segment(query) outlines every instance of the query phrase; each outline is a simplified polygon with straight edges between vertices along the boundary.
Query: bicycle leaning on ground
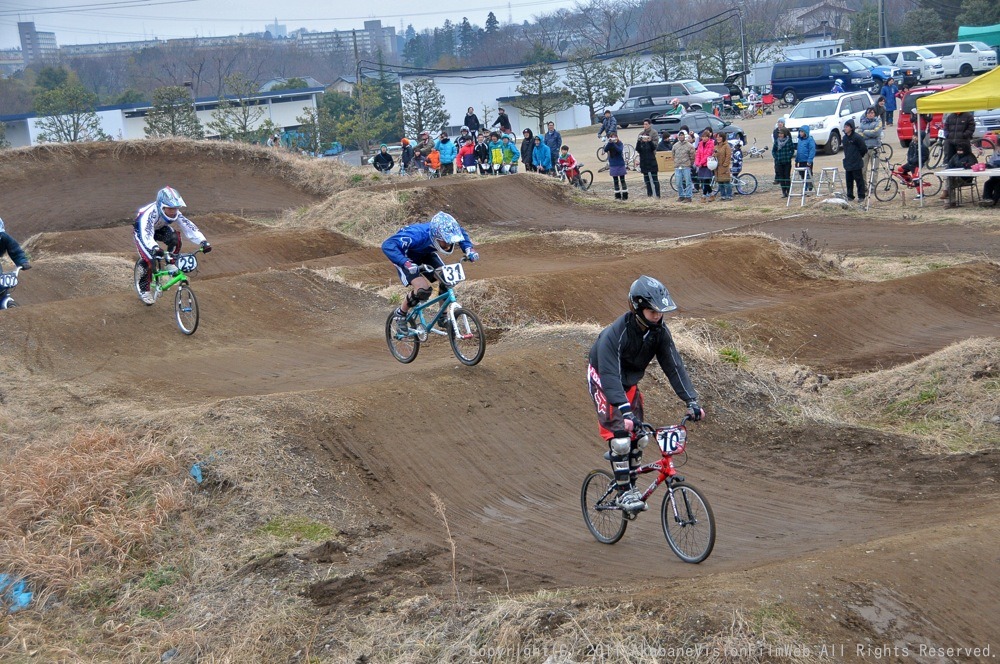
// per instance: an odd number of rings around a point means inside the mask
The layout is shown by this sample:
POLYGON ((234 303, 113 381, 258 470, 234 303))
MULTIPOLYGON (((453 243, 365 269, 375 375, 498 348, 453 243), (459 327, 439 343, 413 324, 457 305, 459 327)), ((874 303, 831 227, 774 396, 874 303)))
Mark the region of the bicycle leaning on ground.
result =
POLYGON ((4 295, 0 303, 0 310, 3 310, 19 306, 12 298, 10 292, 18 285, 18 275, 22 268, 18 265, 12 272, 6 273, 0 273, 0 291, 4 291, 4 295))
POLYGON ((394 311, 389 314, 385 326, 386 340, 391 354, 401 363, 410 363, 416 358, 421 344, 427 341, 431 335, 448 336, 454 355, 463 364, 470 366, 478 364, 485 354, 486 343, 484 331, 477 316, 472 312, 460 306, 455 295, 455 286, 466 279, 462 263, 469 259, 463 258, 461 263, 443 265, 437 268, 427 265, 419 265, 421 272, 435 275, 437 279, 450 287, 444 293, 410 309, 405 318, 397 317, 394 311), (429 321, 428 316, 435 305, 440 305, 436 313, 429 321))
POLYGON ((567 175, 565 168, 557 164, 556 167, 557 174, 562 181, 568 181, 574 186, 585 191, 589 189, 593 181, 593 174, 591 170, 582 170, 583 162, 578 162, 575 168, 577 174, 570 180, 567 175))
MULTIPOLYGON (((162 257, 153 257, 153 270, 150 276, 150 291, 155 302, 164 293, 174 286, 178 286, 174 300, 175 319, 180 331, 186 335, 192 335, 199 325, 199 310, 195 295, 189 284, 188 275, 194 273, 198 268, 197 254, 205 251, 200 247, 197 251, 189 253, 166 254, 162 257)), ((138 296, 142 293, 140 281, 146 273, 145 262, 140 258, 135 263, 133 285, 138 296)))
MULTIPOLYGON (((662 454, 657 461, 635 468, 636 475, 657 472, 655 479, 640 497, 645 503, 661 484, 665 484, 667 492, 661 504, 660 514, 663 531, 670 549, 684 562, 699 563, 707 559, 714 547, 716 532, 714 515, 704 495, 677 473, 673 457, 683 454, 686 461, 687 428, 683 425, 691 418, 685 416, 678 425, 656 428, 643 422, 632 435, 637 439, 644 436, 655 438, 662 454)), ((600 469, 591 471, 584 479, 581 491, 581 506, 585 523, 594 537, 601 543, 614 544, 622 538, 628 525, 640 512, 626 511, 616 503, 617 486, 611 471, 600 469)), ((610 460, 610 451, 604 457, 610 460)))

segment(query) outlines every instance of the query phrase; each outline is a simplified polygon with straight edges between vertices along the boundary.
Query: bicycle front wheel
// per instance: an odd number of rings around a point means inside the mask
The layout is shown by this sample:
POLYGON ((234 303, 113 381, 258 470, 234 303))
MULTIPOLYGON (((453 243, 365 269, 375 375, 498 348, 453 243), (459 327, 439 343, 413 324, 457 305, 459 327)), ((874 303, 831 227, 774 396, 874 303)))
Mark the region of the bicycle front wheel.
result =
POLYGON ((678 176, 675 170, 669 179, 669 183, 671 188, 674 192, 679 192, 678 176))
POLYGON ((926 173, 920 177, 921 185, 921 192, 924 197, 934 197, 941 191, 943 183, 941 177, 934 173, 926 173))
POLYGON ((605 470, 593 470, 586 477, 581 488, 581 506, 585 523, 594 537, 603 544, 613 544, 619 541, 624 534, 628 524, 624 511, 613 506, 616 495, 615 484, 612 474, 605 470))
POLYGON ((579 173, 577 180, 577 186, 582 190, 586 191, 591 187, 593 180, 593 173, 588 170, 584 170, 579 173))
POLYGON ((0 309, 4 310, 17 307, 19 305, 12 299, 7 296, 0 304, 0 309))
MULTIPOLYGON (((400 329, 400 320, 395 316, 395 312, 390 312, 385 325, 385 336, 390 351, 394 358, 405 364, 412 362, 418 354, 420 342, 416 336, 400 329)), ((403 321, 403 328, 407 327, 403 321)))
POLYGON ((928 167, 933 169, 939 167, 943 158, 943 144, 940 142, 936 142, 930 147, 929 154, 929 158, 927 164, 928 167))
POLYGON ((455 323, 453 327, 449 321, 450 332, 449 337, 452 349, 458 360, 465 365, 470 366, 478 364, 484 356, 486 347, 485 334, 477 317, 470 311, 459 307, 455 309, 455 323))
POLYGON ((707 501, 699 490, 685 482, 675 482, 670 488, 662 503, 661 510, 661 520, 664 533, 669 546, 682 561, 694 564, 704 561, 714 549, 716 530, 714 515, 707 501))
POLYGON ((880 155, 879 158, 883 160, 890 160, 893 154, 893 150, 892 145, 886 142, 882 142, 880 146, 878 154, 880 155))
POLYGON ((748 173, 741 173, 736 180, 736 189, 738 194, 745 195, 751 195, 757 190, 758 184, 757 178, 753 175, 748 173))
POLYGON ((898 184, 893 176, 880 179, 876 182, 873 188, 873 192, 877 200, 883 202, 887 202, 894 199, 898 192, 898 184))
POLYGON ((598 147, 596 155, 598 160, 601 162, 607 162, 607 153, 604 149, 603 145, 600 147, 598 147))
POLYGON ((629 144, 624 144, 623 149, 623 157, 627 165, 633 162, 635 155, 635 151, 633 147, 629 144))
POLYGON ((199 311, 197 301, 192 289, 185 282, 179 286, 175 296, 175 316, 177 324, 182 333, 189 335, 193 334, 197 329, 199 322, 199 311))

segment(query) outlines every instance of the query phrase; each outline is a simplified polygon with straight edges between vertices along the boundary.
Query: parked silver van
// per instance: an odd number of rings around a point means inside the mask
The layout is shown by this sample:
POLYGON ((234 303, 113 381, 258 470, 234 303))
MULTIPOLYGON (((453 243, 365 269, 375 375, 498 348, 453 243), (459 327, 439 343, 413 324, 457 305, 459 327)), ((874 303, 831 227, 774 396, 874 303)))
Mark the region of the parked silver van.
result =
POLYGON ((926 48, 940 58, 943 65, 945 76, 959 76, 968 77, 978 73, 989 71, 997 66, 997 56, 995 51, 983 42, 964 41, 966 42, 953 42, 927 45, 926 48))
POLYGON ((723 98, 720 94, 709 90, 697 80, 688 79, 674 81, 642 83, 630 86, 626 92, 626 99, 645 97, 650 97, 656 102, 669 101, 676 98, 689 109, 698 110, 711 110, 712 103, 716 102, 721 103, 723 98))

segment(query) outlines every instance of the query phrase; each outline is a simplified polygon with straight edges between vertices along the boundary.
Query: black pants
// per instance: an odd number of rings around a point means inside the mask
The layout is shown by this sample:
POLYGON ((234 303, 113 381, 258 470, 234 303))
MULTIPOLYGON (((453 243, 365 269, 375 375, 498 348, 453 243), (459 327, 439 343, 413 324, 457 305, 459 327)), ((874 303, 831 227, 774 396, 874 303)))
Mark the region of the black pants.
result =
POLYGON ((806 191, 811 191, 813 188, 813 178, 812 167, 806 162, 796 162, 796 168, 808 168, 809 170, 808 175, 809 181, 806 187, 806 191))
POLYGON ((624 174, 621 176, 613 176, 613 180, 615 196, 616 199, 627 200, 628 198, 628 189, 624 174))
POLYGON ((454 163, 441 163, 440 173, 441 177, 449 175, 454 174, 454 163))
POLYGON ((790 186, 791 162, 781 163, 774 163, 775 178, 781 187, 782 195, 787 198, 789 192, 790 186))
POLYGON ((990 177, 983 186, 983 198, 992 200, 994 206, 1000 204, 1000 177, 990 177))
POLYGON ((864 201, 866 196, 866 189, 863 169, 845 171, 845 175, 848 200, 854 200, 854 184, 857 183, 858 195, 859 200, 864 201))
POLYGON ((658 199, 660 196, 660 184, 658 180, 658 172, 645 172, 643 173, 647 196, 651 196, 655 195, 658 199))

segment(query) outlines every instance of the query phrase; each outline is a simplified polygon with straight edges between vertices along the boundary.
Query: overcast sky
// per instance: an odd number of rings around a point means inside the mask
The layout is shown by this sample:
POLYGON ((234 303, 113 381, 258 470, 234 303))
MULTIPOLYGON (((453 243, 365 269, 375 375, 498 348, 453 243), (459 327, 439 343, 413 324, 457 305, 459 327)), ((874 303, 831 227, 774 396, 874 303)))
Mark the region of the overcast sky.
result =
POLYGON ((413 25, 417 30, 439 26, 448 18, 457 23, 465 16, 474 24, 484 25, 488 12, 493 11, 502 24, 510 17, 517 22, 562 8, 571 8, 577 3, 573 0, 512 0, 508 3, 495 0, 385 0, 364 2, 300 0, 283 0, 272 2, 261 0, 1 0, 0 5, 0 48, 20 47, 17 29, 17 21, 34 21, 38 31, 55 32, 58 45, 104 42, 133 41, 157 37, 161 39, 196 36, 212 36, 264 31, 266 24, 276 21, 290 31, 300 28, 323 31, 337 29, 363 28, 363 21, 378 18, 387 26, 413 25))

